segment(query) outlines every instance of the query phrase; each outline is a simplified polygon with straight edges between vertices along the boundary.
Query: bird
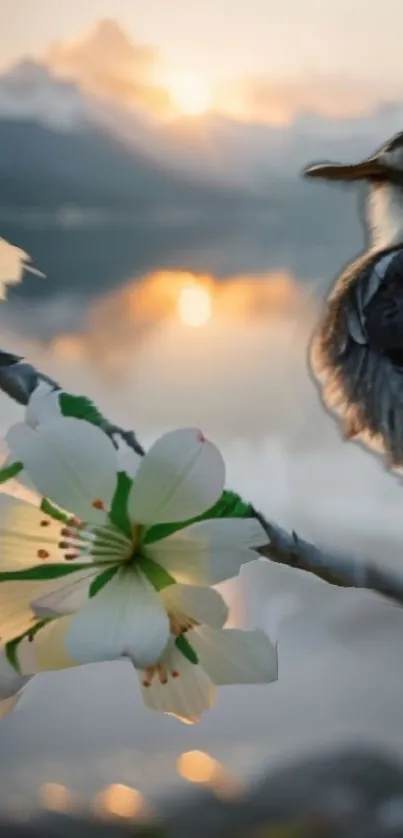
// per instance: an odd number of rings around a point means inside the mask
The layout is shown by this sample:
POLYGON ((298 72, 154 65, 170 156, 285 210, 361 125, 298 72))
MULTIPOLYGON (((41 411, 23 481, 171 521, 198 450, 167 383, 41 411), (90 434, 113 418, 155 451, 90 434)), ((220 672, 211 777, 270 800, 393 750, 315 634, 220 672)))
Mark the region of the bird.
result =
POLYGON ((302 173, 306 177, 346 183, 365 182, 367 189, 365 204, 365 219, 367 231, 367 248, 337 278, 332 286, 309 347, 310 368, 319 386, 325 408, 337 418, 344 438, 356 441, 381 455, 387 468, 400 473, 403 467, 403 130, 388 141, 370 157, 353 164, 323 163, 308 166, 302 173))

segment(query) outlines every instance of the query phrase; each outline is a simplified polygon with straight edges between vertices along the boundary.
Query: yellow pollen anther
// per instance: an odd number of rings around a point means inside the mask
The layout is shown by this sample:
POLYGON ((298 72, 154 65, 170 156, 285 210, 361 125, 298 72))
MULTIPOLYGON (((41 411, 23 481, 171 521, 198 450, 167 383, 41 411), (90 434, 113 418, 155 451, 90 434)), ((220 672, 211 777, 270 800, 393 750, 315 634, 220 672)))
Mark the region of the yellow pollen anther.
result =
MULTIPOLYGON (((145 688, 150 687, 155 677, 157 677, 161 685, 166 685, 169 679, 167 670, 165 664, 160 663, 153 666, 149 667, 145 670, 145 675, 142 683, 145 688)), ((176 674, 172 673, 172 677, 178 677, 179 673, 176 674)))
POLYGON ((99 510, 104 510, 105 508, 104 502, 100 499, 94 499, 92 503, 92 507, 99 510))
POLYGON ((65 537, 66 538, 72 538, 76 535, 75 530, 70 528, 64 527, 61 531, 61 535, 65 537))

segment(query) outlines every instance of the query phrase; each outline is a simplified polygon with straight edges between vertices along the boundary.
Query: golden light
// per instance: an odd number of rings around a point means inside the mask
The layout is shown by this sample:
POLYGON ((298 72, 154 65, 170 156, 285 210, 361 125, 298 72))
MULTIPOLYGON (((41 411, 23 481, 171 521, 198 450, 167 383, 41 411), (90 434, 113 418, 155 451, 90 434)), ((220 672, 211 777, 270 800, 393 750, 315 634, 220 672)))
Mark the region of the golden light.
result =
POLYGON ((51 347, 55 355, 68 362, 78 362, 84 359, 83 358, 85 353, 85 344, 84 340, 81 336, 69 335, 60 335, 51 342, 51 347))
POLYGON ((134 818, 143 814, 145 805, 143 796, 141 792, 128 786, 121 784, 112 784, 97 795, 93 802, 93 810, 100 815, 105 814, 111 817, 130 818, 134 818))
POLYGON ((204 752, 200 751, 192 751, 181 754, 177 761, 177 770, 178 774, 189 782, 201 784, 212 784, 223 771, 221 764, 204 752))
POLYGON ((192 327, 199 327, 204 325, 211 319, 211 297, 207 289, 195 283, 181 287, 178 299, 178 311, 180 319, 184 325, 192 327))
POLYGON ((70 790, 66 787, 60 784, 48 782, 42 785, 39 790, 39 798, 43 806, 50 811, 63 812, 69 809, 72 803, 72 796, 70 790))
POLYGON ((166 82, 167 89, 177 110, 185 114, 195 116, 203 114, 207 112, 211 106, 212 102, 212 95, 211 90, 207 82, 201 77, 188 74, 184 74, 172 78, 166 82))

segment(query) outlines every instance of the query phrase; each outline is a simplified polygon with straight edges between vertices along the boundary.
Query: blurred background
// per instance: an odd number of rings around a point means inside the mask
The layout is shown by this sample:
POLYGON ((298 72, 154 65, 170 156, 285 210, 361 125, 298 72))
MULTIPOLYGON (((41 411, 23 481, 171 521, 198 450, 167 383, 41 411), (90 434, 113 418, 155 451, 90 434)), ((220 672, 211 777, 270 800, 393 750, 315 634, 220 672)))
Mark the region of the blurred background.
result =
MULTIPOLYGON (((47 278, 26 272, 21 283, 6 288, 7 302, 0 306, 0 346, 27 357, 70 389, 91 395, 108 416, 135 430, 146 447, 159 433, 176 426, 198 424, 222 448, 227 464, 227 482, 277 522, 322 545, 399 565, 403 540, 401 488, 376 459, 353 444, 343 444, 332 420, 324 413, 306 365, 308 343, 327 289, 342 266, 364 248, 359 192, 302 181, 300 170, 317 159, 353 160, 367 154, 403 127, 401 35, 403 11, 399 0, 329 0, 326 5, 318 0, 207 0, 199 4, 182 0, 70 0, 0 0, 0 237, 0 280, 10 279, 19 248, 47 278)), ((182 752, 203 750, 230 766, 236 777, 250 777, 263 762, 326 739, 379 734, 395 745, 401 710, 396 703, 387 708, 369 686, 362 713, 363 668, 354 698, 334 688, 358 678, 355 661, 331 658, 325 642, 306 672, 304 653, 290 667, 294 687, 284 686, 222 689, 216 708, 193 730, 142 709, 133 672, 122 663, 36 679, 15 714, 0 724, 2 803, 19 808, 40 794, 46 805, 64 808, 75 798, 89 799, 110 782, 128 784, 154 800, 189 773, 198 779, 218 776, 205 757, 175 763, 182 752), (295 696, 306 689, 307 702, 296 706, 295 696)), ((234 603, 234 620, 259 622, 246 601, 253 585, 233 583, 226 588, 234 603)), ((274 568, 266 593, 281 602, 285 588, 299 595, 299 579, 274 568)), ((20 413, 4 396, 1 400, 1 430, 20 413)))

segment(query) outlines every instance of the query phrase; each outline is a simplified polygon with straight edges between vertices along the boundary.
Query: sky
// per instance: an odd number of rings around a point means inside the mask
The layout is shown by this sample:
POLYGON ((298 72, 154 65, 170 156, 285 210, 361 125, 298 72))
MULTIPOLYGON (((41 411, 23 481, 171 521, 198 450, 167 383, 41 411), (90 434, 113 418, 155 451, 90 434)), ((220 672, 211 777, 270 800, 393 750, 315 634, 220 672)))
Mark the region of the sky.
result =
POLYGON ((401 73, 401 32, 403 21, 403 9, 399 0, 329 0, 325 3, 321 0, 281 0, 210 0, 200 3, 195 0, 95 0, 72 0, 69 4, 54 0, 0 0, 0 54, 3 65, 25 53, 42 53, 50 42, 73 37, 101 17, 112 17, 120 21, 135 41, 154 46, 170 65, 176 65, 212 78, 249 74, 283 76, 322 74, 326 73, 389 81, 401 73))
POLYGON ((210 109, 243 119, 283 122, 298 108, 339 116, 364 113, 375 103, 402 97, 400 34, 403 16, 398 0, 388 0, 380 6, 373 0, 331 0, 326 4, 316 0, 287 0, 279 4, 271 0, 223 0, 200 3, 183 0, 140 0, 135 5, 129 0, 90 0, 63 4, 57 0, 37 0, 34 5, 27 0, 0 0, 0 72, 29 55, 46 64, 52 71, 73 79, 81 88, 127 105, 145 107, 155 116, 173 112, 188 114, 203 113, 210 109), (387 44, 378 34, 390 22, 387 44))

